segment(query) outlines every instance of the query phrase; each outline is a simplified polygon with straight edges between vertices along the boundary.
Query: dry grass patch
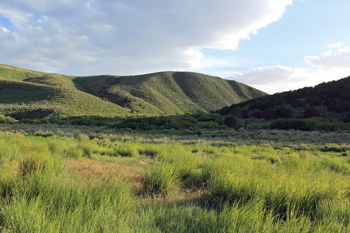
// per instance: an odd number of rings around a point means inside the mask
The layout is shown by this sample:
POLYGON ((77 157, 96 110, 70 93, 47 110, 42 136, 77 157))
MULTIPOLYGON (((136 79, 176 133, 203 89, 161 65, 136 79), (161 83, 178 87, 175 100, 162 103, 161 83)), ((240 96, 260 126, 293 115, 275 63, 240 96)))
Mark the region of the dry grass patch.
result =
POLYGON ((110 178, 115 179, 122 179, 126 181, 136 187, 139 187, 141 184, 141 173, 143 172, 146 161, 140 160, 135 163, 131 165, 126 164, 123 162, 115 161, 117 162, 109 162, 93 160, 81 160, 67 159, 66 163, 67 169, 69 173, 77 174, 81 178, 86 181, 91 181, 94 183, 98 180, 105 180, 110 178))

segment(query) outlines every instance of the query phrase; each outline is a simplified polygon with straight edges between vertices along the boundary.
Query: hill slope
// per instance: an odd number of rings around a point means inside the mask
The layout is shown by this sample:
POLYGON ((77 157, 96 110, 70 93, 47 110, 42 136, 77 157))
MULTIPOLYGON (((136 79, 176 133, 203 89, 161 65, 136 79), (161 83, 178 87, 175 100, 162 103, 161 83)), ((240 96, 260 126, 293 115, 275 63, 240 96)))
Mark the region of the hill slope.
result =
POLYGON ((240 83, 202 74, 185 72, 164 72, 134 76, 104 76, 76 77, 58 74, 53 74, 23 69, 11 66, 0 64, 0 111, 6 114, 13 113, 17 111, 34 112, 42 115, 56 113, 70 115, 85 115, 122 116, 137 113, 143 115, 161 115, 166 114, 208 112, 236 103, 265 95, 265 93, 240 83))
POLYGON ((19 116, 17 118, 26 117, 32 118, 41 117, 53 114, 80 115, 99 115, 107 116, 126 115, 130 113, 129 110, 107 101, 104 101, 97 97, 78 90, 76 88, 73 81, 74 77, 57 74, 52 74, 28 70, 0 64, 0 112, 7 114, 19 116))
POLYGON ((302 118, 319 117, 331 119, 335 119, 341 121, 350 122, 350 77, 349 77, 338 80, 320 84, 314 87, 307 87, 293 91, 285 92, 259 98, 226 107, 218 111, 220 114, 225 115, 229 114, 239 116, 245 118, 251 117, 264 118, 267 120, 282 118, 302 118))
POLYGON ((70 115, 95 115, 108 116, 123 115, 130 114, 128 110, 110 102, 104 101, 97 97, 84 93, 84 92, 40 84, 17 81, 12 81, 0 80, 0 111, 12 115, 22 116, 25 118, 33 118, 42 117, 56 113, 70 115))
POLYGON ((243 84, 233 81, 225 80, 220 78, 197 73, 185 72, 161 72, 135 76, 126 76, 122 77, 114 76, 105 76, 79 77, 73 80, 80 89, 97 96, 106 98, 110 101, 126 107, 130 108, 134 111, 148 113, 167 113, 165 114, 184 113, 209 112, 226 106, 253 98, 264 96, 265 93, 243 84))

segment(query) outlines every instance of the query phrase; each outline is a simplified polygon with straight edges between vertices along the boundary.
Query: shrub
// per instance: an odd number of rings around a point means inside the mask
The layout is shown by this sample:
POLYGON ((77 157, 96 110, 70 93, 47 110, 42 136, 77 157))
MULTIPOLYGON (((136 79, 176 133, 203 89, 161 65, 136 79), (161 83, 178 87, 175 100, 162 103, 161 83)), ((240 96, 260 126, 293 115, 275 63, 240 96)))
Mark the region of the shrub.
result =
POLYGON ((260 110, 256 110, 252 115, 252 117, 258 118, 262 118, 263 116, 263 112, 260 110))
POLYGON ((87 135, 82 133, 78 133, 78 134, 74 136, 80 141, 87 141, 91 138, 87 135))
POLYGON ((350 123, 350 112, 348 112, 345 117, 344 120, 345 123, 350 123))
POLYGON ((200 122, 195 125, 199 128, 211 129, 215 129, 219 128, 219 124, 215 122, 200 122))
POLYGON ((224 121, 224 124, 229 127, 235 127, 236 123, 236 120, 234 116, 227 116, 224 121))
POLYGON ((304 112, 304 118, 307 118, 316 117, 320 116, 320 112, 316 109, 312 107, 309 107, 305 109, 304 112))
POLYGON ((340 122, 333 122, 318 118, 309 118, 307 119, 279 119, 270 124, 270 129, 275 129, 288 130, 293 129, 297 130, 310 131, 322 130, 327 131, 335 131, 341 129, 346 129, 349 127, 347 124, 340 122))
POLYGON ((204 115, 200 115, 197 119, 199 121, 206 121, 204 122, 209 121, 214 121, 220 116, 216 114, 202 114, 204 115))
POLYGON ((276 107, 274 111, 273 118, 277 119, 280 118, 287 118, 291 117, 292 113, 292 110, 283 106, 279 106, 277 107, 276 107))
POLYGON ((0 115, 0 123, 15 123, 19 121, 9 116, 5 116, 1 114, 0 115))

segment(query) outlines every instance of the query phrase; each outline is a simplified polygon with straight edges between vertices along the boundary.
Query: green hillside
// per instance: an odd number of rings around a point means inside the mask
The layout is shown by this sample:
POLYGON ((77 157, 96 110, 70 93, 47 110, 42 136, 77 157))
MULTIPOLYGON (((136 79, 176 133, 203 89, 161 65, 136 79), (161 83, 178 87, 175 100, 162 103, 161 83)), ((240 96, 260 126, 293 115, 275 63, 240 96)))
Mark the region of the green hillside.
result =
POLYGON ((163 72, 134 76, 100 76, 78 77, 34 71, 6 65, 0 64, 0 111, 4 114, 12 114, 23 111, 25 116, 32 115, 33 117, 52 114, 77 115, 123 116, 132 114, 143 115, 162 115, 192 113, 206 113, 236 103, 265 95, 265 93, 240 83, 202 74, 185 72, 163 72))
POLYGON ((53 114, 78 115, 100 115, 107 116, 124 115, 129 114, 128 110, 117 105, 80 91, 40 84, 18 81, 12 81, 0 80, 0 111, 7 114, 11 114, 20 115, 24 117, 33 118, 42 117, 53 114))
POLYGON ((0 65, 0 79, 2 79, 12 81, 22 81, 38 83, 61 87, 72 89, 77 89, 74 87, 73 78, 75 77, 66 75, 47 73, 41 72, 24 69, 12 66, 1 64, 0 65))
POLYGON ((0 64, 0 111, 5 114, 16 115, 18 118, 25 117, 31 118, 42 117, 53 114, 76 115, 99 115, 108 116, 125 115, 130 113, 130 111, 115 104, 105 101, 100 98, 78 90, 75 86, 73 81, 74 77, 65 75, 47 73, 23 69, 21 68, 0 64))
POLYGON ((346 122, 350 122, 350 77, 349 77, 338 80, 320 84, 314 87, 307 87, 297 90, 280 93, 251 100, 230 106, 217 111, 223 115, 235 115, 239 117, 248 118, 252 117, 263 118, 267 120, 285 118, 297 118, 301 119, 305 118, 318 117, 346 122))
POLYGON ((203 113, 215 110, 236 103, 265 95, 265 93, 240 83, 198 73, 184 72, 160 72, 156 73, 134 76, 103 76, 79 77, 73 80, 79 88, 99 97, 106 98, 110 101, 129 108, 133 111, 145 113, 162 113, 166 114, 183 113, 203 113))
POLYGON ((35 71, 24 69, 16 67, 3 64, 0 64, 0 78, 3 79, 17 81, 22 81, 25 79, 36 77, 41 77, 45 75, 46 75, 46 73, 35 71))

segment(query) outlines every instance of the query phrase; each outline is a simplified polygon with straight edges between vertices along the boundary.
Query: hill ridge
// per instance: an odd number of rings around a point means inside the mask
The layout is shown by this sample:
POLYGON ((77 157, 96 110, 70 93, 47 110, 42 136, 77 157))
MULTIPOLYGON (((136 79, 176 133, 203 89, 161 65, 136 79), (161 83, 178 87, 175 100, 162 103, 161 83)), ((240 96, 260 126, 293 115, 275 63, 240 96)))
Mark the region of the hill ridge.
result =
POLYGON ((319 117, 333 119, 340 121, 350 122, 350 76, 336 81, 324 82, 312 87, 306 87, 291 91, 265 96, 240 103, 231 105, 230 107, 225 107, 217 111, 219 113, 223 115, 234 115, 245 118, 254 117, 269 120, 283 118, 302 118, 319 117))
POLYGON ((148 106, 143 106, 139 99, 141 99, 154 106, 164 113, 209 112, 231 104, 265 95, 266 94, 248 86, 232 80, 225 80, 217 77, 191 72, 185 72, 168 71, 132 76, 103 76, 104 80, 108 85, 101 84, 101 76, 94 76, 76 77, 75 82, 89 92, 100 97, 109 99, 119 104, 128 104, 140 112, 140 107, 145 109, 148 106), (240 90, 240 94, 235 94, 235 88, 240 90), (95 84, 98 79, 99 85, 95 84))
POLYGON ((4 88, 0 90, 1 109, 6 109, 6 104, 31 104, 35 102, 39 105, 44 100, 50 102, 51 107, 66 106, 63 108, 59 108, 62 114, 85 115, 95 114, 100 115, 126 115, 131 113, 141 115, 160 115, 194 113, 207 113, 235 103, 266 95, 266 93, 235 81, 193 72, 175 71, 166 71, 130 76, 105 75, 91 76, 73 76, 36 71, 0 64, 0 79, 4 88), (4 89, 6 85, 13 92, 22 93, 22 97, 17 98, 4 89), (66 100, 61 99, 59 103, 57 99, 58 94, 67 96, 66 100), (40 89, 40 91, 30 91, 27 87, 31 84, 34 90, 40 89), (72 103, 73 110, 69 109, 68 103, 72 103))

